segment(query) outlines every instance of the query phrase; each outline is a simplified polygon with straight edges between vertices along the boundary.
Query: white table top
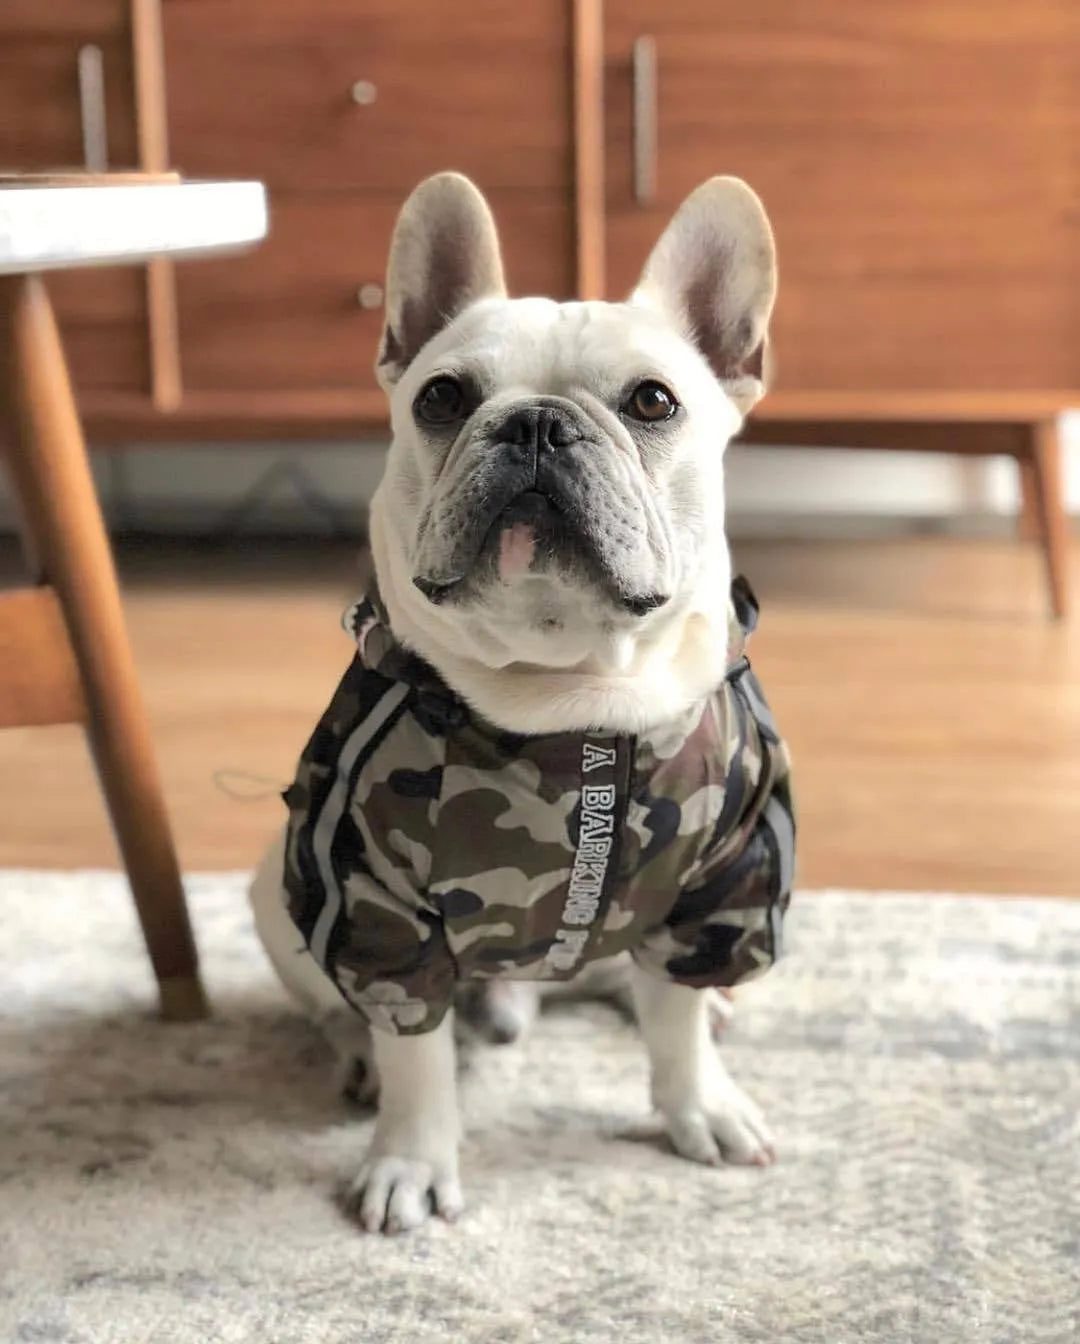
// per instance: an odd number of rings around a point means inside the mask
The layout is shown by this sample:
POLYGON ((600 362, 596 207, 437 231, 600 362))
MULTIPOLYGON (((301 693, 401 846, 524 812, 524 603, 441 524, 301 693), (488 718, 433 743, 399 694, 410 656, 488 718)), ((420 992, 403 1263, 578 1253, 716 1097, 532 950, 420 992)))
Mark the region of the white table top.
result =
POLYGON ((267 235, 266 189, 259 182, 118 182, 110 185, 48 184, 29 178, 19 184, 0 179, 0 274, 101 265, 137 263, 158 256, 193 256, 238 250, 253 245, 267 235))

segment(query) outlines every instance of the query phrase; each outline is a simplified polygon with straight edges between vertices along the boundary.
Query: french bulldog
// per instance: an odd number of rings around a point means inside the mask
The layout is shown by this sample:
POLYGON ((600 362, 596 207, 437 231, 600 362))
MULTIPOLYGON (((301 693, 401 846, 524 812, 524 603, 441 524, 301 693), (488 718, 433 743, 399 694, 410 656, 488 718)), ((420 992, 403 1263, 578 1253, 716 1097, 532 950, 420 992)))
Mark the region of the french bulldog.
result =
POLYGON ((251 885, 256 924, 284 984, 331 1029, 346 1056, 370 1059, 380 1098, 372 1142, 348 1195, 361 1226, 392 1233, 462 1212, 452 1001, 464 983, 479 991, 497 1035, 513 1037, 533 1018, 540 992, 614 973, 628 985, 651 1066, 652 1098, 677 1153, 699 1163, 771 1163, 774 1141, 756 1106, 729 1077, 711 1036, 719 987, 761 972, 774 958, 790 890, 794 833, 786 753, 744 651, 757 611, 746 583, 733 579, 725 528, 723 450, 764 390, 767 330, 776 290, 775 244, 762 203, 741 180, 716 176, 689 195, 654 248, 626 303, 508 299, 495 224, 483 196, 465 177, 447 172, 422 182, 403 206, 392 241, 377 376, 391 403, 392 443, 370 513, 372 571, 365 595, 346 619, 357 653, 305 752, 287 800, 291 817, 251 885))

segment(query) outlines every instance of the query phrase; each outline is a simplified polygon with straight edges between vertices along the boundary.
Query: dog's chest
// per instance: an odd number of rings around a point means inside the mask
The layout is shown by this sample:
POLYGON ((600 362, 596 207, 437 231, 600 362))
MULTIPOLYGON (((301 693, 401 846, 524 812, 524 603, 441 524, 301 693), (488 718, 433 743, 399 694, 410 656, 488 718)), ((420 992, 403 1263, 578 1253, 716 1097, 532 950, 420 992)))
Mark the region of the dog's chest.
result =
POLYGON ((407 715, 357 780, 352 803, 353 821, 363 835, 370 865, 389 887, 407 884, 439 915, 460 975, 566 979, 587 961, 633 948, 666 918, 679 893, 714 840, 730 793, 728 728, 721 699, 697 707, 681 721, 645 740, 626 736, 574 733, 519 737, 467 725, 436 733, 429 722, 407 715))

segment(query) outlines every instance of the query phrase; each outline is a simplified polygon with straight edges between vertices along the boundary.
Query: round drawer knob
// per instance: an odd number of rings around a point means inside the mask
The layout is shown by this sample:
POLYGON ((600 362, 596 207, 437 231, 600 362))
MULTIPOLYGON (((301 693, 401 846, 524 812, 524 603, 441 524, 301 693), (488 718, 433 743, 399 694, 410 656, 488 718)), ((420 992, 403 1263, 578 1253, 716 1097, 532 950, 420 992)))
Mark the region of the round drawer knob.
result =
POLYGON ((367 80, 357 80, 351 87, 350 94, 353 102, 359 105, 366 106, 373 104, 376 100, 377 92, 375 84, 367 80))
POLYGON ((357 302, 362 309, 373 310, 381 307, 384 299, 384 291, 381 285, 373 283, 365 283, 357 289, 357 302))

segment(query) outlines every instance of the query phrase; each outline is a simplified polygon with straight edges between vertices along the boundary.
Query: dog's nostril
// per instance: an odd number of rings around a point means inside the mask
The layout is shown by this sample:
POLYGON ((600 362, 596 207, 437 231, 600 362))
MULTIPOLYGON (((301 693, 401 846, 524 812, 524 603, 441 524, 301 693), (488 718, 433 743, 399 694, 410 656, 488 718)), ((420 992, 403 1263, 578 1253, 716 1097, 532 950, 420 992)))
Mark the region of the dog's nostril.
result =
POLYGON ((541 443, 553 447, 565 447, 577 441, 581 436, 575 424, 569 416, 554 410, 548 410, 545 414, 545 418, 541 423, 539 439, 541 443))
POLYGON ((519 411, 508 417, 501 427, 500 437, 504 442, 516 446, 524 446, 534 441, 537 435, 537 426, 535 413, 531 413, 527 411, 519 411))
POLYGON ((583 436, 574 418, 560 409, 547 406, 532 406, 522 408, 508 416, 499 429, 498 435, 500 442, 517 447, 534 446, 538 449, 566 447, 578 441, 583 436))

